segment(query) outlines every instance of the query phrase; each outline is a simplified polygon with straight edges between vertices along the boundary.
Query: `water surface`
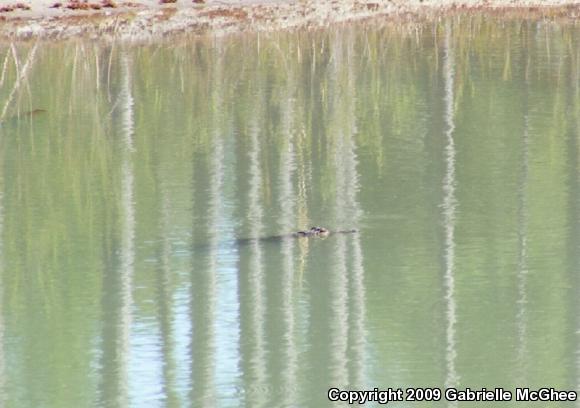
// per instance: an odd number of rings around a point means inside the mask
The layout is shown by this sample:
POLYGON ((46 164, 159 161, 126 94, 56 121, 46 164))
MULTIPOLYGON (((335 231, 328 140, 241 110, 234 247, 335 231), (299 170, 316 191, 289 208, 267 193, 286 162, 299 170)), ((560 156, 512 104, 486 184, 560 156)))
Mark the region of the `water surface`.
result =
MULTIPOLYGON (((576 391, 579 383, 580 199, 580 31, 572 25, 463 16, 440 21, 401 25, 379 22, 314 31, 175 40, 146 46, 104 45, 86 42, 0 46, 0 162, 0 399, 4 407, 326 407, 328 387, 363 389, 398 387, 554 387, 576 391), (317 239, 254 240, 241 245, 238 239, 284 234, 319 224, 335 230, 357 228, 360 233, 317 239)), ((420 406, 454 405, 443 401, 420 406)))

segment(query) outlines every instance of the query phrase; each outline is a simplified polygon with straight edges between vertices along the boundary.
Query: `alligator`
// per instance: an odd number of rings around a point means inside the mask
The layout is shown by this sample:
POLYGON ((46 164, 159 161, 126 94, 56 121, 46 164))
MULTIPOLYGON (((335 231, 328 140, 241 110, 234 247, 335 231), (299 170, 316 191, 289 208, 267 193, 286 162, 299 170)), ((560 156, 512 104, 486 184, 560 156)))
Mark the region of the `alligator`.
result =
POLYGON ((359 231, 357 229, 341 230, 335 231, 331 231, 326 228, 317 226, 311 228, 307 230, 303 230, 299 231, 289 234, 277 235, 265 237, 257 238, 245 238, 239 239, 235 242, 239 245, 242 245, 257 242, 278 242, 286 239, 293 238, 326 238, 332 235, 339 234, 344 234, 355 233, 359 231))

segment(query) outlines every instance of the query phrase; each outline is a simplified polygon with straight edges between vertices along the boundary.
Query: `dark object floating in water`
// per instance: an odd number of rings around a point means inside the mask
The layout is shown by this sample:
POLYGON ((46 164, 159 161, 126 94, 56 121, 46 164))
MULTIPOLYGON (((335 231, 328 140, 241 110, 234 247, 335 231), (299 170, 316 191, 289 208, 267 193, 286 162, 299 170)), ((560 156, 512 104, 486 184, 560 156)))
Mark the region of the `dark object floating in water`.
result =
POLYGON ((35 109, 33 110, 24 112, 19 114, 13 115, 5 119, 0 121, 0 124, 5 123, 11 121, 23 119, 29 117, 35 116, 39 114, 44 113, 47 111, 43 109, 35 109))
POLYGON ((40 113, 44 113, 47 111, 43 109, 33 109, 35 110, 25 112, 20 115, 21 116, 25 117, 26 116, 32 116, 36 115, 40 113))
MULTIPOLYGON (((358 232, 358 229, 331 231, 323 227, 312 227, 310 229, 287 234, 253 238, 243 238, 230 241, 225 241, 218 244, 222 244, 242 246, 252 244, 262 244, 271 243, 273 244, 282 242, 289 239, 316 238, 323 239, 336 234, 349 234, 358 232)), ((203 244, 199 245, 195 245, 195 249, 207 248, 212 245, 208 244, 203 244)))
POLYGON ((322 227, 312 227, 308 230, 305 230, 296 232, 291 234, 271 236, 267 237, 257 238, 247 238, 239 239, 235 242, 240 245, 246 244, 254 242, 276 242, 281 241, 285 239, 292 238, 325 238, 331 235, 340 234, 344 234, 355 233, 359 231, 355 229, 345 230, 331 231, 326 228, 322 227))
POLYGON ((330 234, 329 230, 323 227, 312 227, 308 230, 304 231, 299 231, 294 235, 297 237, 326 237, 330 234))

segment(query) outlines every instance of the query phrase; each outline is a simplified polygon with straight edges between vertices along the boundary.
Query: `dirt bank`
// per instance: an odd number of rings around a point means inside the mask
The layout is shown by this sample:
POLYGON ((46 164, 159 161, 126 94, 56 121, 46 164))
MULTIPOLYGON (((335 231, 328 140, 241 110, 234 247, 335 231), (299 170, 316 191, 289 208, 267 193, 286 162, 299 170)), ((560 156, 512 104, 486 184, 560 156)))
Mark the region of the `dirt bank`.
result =
POLYGON ((576 19, 580 16, 580 0, 358 0, 160 0, 156 1, 144 0, 132 1, 104 0, 0 0, 0 37, 6 40, 22 40, 40 38, 56 39, 76 37, 141 41, 183 32, 196 33, 211 32, 217 34, 248 30, 260 31, 302 27, 320 27, 328 24, 379 16, 423 15, 458 10, 466 11, 484 9, 491 12, 507 12, 515 10, 535 13, 537 17, 563 18, 576 19))

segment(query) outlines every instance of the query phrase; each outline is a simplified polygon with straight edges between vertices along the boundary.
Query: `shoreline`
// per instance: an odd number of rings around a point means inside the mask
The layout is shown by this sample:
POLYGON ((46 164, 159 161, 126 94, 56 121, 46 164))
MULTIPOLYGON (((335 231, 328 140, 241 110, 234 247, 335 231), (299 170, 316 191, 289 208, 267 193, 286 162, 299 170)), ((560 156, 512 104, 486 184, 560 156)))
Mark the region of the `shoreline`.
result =
POLYGON ((238 32, 263 32, 303 28, 320 28, 333 24, 381 17, 389 19, 401 19, 435 17, 451 13, 515 14, 532 18, 578 20, 580 16, 580 0, 462 0, 458 1, 446 0, 297 0, 286 2, 269 0, 215 1, 199 4, 184 0, 162 5, 156 2, 148 1, 115 3, 110 0, 70 0, 62 2, 48 0, 16 2, 0 0, 0 11, 4 8, 9 11, 0 12, 0 38, 5 41, 40 40, 55 40, 79 38, 110 41, 117 40, 132 42, 149 41, 179 34, 206 34, 221 35, 238 32), (75 9, 80 4, 87 5, 75 9))

